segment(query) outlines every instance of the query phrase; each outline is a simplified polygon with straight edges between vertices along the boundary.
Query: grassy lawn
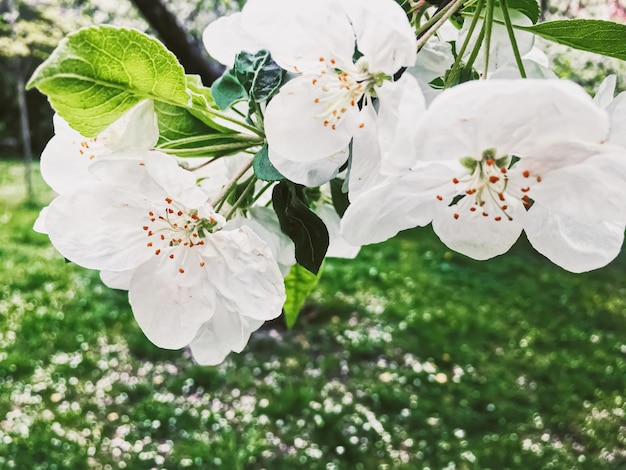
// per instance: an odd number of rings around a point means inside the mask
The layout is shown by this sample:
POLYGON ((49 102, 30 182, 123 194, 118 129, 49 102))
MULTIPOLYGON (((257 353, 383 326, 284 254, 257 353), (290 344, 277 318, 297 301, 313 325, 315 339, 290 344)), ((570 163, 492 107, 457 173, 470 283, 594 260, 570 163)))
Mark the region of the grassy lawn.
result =
POLYGON ((135 323, 123 292, 105 289, 97 274, 68 263, 52 248, 46 237, 30 230, 41 206, 52 197, 37 176, 38 205, 25 205, 19 165, 1 162, 0 171, 0 469, 154 468, 305 469, 625 469, 626 457, 626 258, 622 256, 604 270, 581 275, 568 274, 531 250, 523 239, 508 255, 486 262, 475 262, 445 249, 429 228, 405 232, 392 241, 364 248, 356 260, 328 260, 321 282, 293 330, 286 331, 280 319, 256 334, 243 354, 233 355, 219 367, 194 366, 187 352, 161 350, 149 343, 135 323))

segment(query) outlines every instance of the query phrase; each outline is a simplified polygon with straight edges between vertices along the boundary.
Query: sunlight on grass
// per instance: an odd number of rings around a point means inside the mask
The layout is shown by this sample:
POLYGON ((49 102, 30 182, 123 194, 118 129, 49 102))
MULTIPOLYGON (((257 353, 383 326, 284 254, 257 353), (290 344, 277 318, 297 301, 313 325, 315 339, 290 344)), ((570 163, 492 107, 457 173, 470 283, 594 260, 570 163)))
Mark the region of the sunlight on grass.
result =
MULTIPOLYGON (((117 468, 333 469, 554 468, 622 468, 626 463, 626 283, 623 256, 601 271, 576 276, 555 267, 520 241, 511 254, 482 264, 447 251, 428 228, 405 232, 393 241, 364 248, 356 261, 328 260, 320 283, 293 330, 286 331, 280 318, 257 333, 241 355, 233 355, 219 367, 194 366, 187 352, 160 350, 149 343, 133 320, 124 292, 107 290, 96 274, 67 263, 50 245, 46 237, 30 230, 40 208, 24 206, 20 166, 1 162, 0 166, 0 468, 48 469, 117 468)), ((46 203, 52 196, 37 179, 38 202, 46 203)))

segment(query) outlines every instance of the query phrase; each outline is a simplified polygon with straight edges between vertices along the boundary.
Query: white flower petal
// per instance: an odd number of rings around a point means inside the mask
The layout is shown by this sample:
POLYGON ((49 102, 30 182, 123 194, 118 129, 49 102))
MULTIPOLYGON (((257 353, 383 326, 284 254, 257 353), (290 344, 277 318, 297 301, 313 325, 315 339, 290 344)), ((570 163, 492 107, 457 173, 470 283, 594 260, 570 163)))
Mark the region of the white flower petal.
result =
POLYGON ((610 104, 607 109, 610 115, 611 123, 610 122, 609 142, 626 147, 626 92, 621 92, 610 104))
POLYGON ((485 149, 495 148, 498 155, 509 155, 528 156, 552 142, 580 142, 599 143, 605 140, 608 133, 608 114, 596 105, 583 89, 572 82, 561 80, 496 80, 468 82, 444 91, 432 103, 416 136, 416 145, 418 156, 424 159, 459 159, 469 156, 479 159, 485 149))
POLYGON ((354 29, 358 49, 368 61, 370 70, 381 72, 392 75, 404 66, 414 65, 417 51, 415 33, 409 22, 403 9, 394 0, 342 0, 340 3, 347 13, 354 29))
POLYGON ((348 159, 348 149, 346 148, 341 151, 331 156, 316 160, 303 162, 290 160, 283 157, 271 149, 269 152, 269 159, 277 170, 284 176, 291 181, 305 186, 312 187, 320 186, 337 176, 339 169, 348 159))
POLYGON ((293 241, 286 235, 282 231, 277 216, 273 209, 266 207, 253 207, 248 210, 248 217, 238 216, 228 221, 223 230, 233 230, 245 226, 247 226, 267 244, 278 264, 283 275, 287 275, 292 265, 296 263, 295 254, 295 247, 293 241))
POLYGON ((100 271, 100 277, 103 283, 108 287, 114 289, 125 290, 129 290, 131 280, 134 274, 135 270, 122 271, 121 272, 107 271, 100 271))
MULTIPOLYGON (((509 200, 507 213, 513 218, 509 220, 503 216, 500 220, 496 221, 493 213, 486 217, 480 211, 470 212, 463 205, 463 200, 456 205, 446 207, 438 212, 433 221, 433 229, 444 244, 453 250, 477 260, 485 260, 507 252, 520 236, 526 216, 524 206, 517 199, 509 200)), ((465 198, 470 203, 469 198, 465 198)))
POLYGON ((341 220, 334 207, 329 204, 320 204, 316 207, 315 212, 325 224, 328 230, 330 243, 326 255, 329 258, 341 258, 352 259, 356 257, 360 250, 360 246, 356 246, 346 241, 340 231, 340 224, 341 220))
POLYGON ((606 77, 599 86, 597 90, 596 94, 593 99, 599 106, 606 109, 613 102, 616 87, 617 79, 616 75, 613 74, 606 77))
POLYGON ((539 202, 553 212, 559 214, 568 215, 580 222, 607 221, 626 221, 626 207, 624 203, 626 199, 626 151, 617 153, 601 154, 587 160, 581 164, 562 168, 546 174, 541 183, 533 187, 530 193, 530 197, 539 202))
POLYGON ((120 271, 137 267, 150 256, 150 251, 146 249, 146 234, 142 226, 150 206, 141 195, 118 188, 96 182, 60 196, 49 205, 46 217, 46 227, 51 241, 58 251, 70 260, 80 265, 91 269, 120 271))
POLYGON ((384 178, 381 172, 381 150, 379 144, 377 125, 380 121, 376 119, 376 116, 372 106, 367 106, 360 112, 360 119, 364 127, 354 135, 352 143, 352 155, 349 161, 347 178, 349 195, 350 200, 357 198, 360 193, 374 186, 384 178))
POLYGON ((210 281, 217 291, 226 309, 259 320, 268 320, 280 316, 285 299, 285 289, 282 275, 267 245, 248 227, 244 226, 236 230, 221 230, 204 239, 206 244, 203 250, 203 257, 206 261, 207 268, 211 271, 210 281))
POLYGON ((426 164, 399 177, 389 177, 375 187, 359 195, 348 207, 342 218, 341 225, 341 233, 348 242, 354 245, 362 245, 384 241, 396 235, 400 230, 427 225, 435 215, 438 205, 437 195, 444 197, 450 196, 454 189, 450 183, 450 167, 438 164, 426 164))
POLYGON ((426 110, 425 98, 417 81, 410 75, 405 73, 397 82, 385 82, 381 87, 377 88, 377 94, 380 100, 380 105, 378 115, 378 132, 382 154, 382 162, 381 171, 386 174, 396 174, 400 171, 410 168, 417 160, 414 135, 415 131, 424 115, 426 110))
POLYGON ((196 335, 202 324, 211 319, 215 309, 215 290, 209 279, 210 272, 208 268, 194 267, 194 263, 185 263, 185 272, 180 274, 178 261, 169 259, 169 253, 165 251, 159 256, 153 256, 145 263, 138 267, 133 276, 129 288, 129 299, 135 318, 142 330, 149 340, 159 347, 169 349, 179 349, 189 344, 196 335))
POLYGON ((527 222, 524 229, 529 240, 535 249, 556 264, 569 271, 579 273, 601 268, 613 260, 620 252, 624 237, 625 224, 621 222, 581 222, 571 217, 552 213, 543 205, 537 203, 529 210, 527 222))
POLYGON ((201 365, 216 365, 222 362, 230 352, 241 352, 246 345, 252 332, 256 331, 263 323, 263 321, 255 320, 228 312, 218 303, 213 318, 202 326, 193 340, 189 345, 194 359, 201 365))
POLYGON ((221 17, 212 22, 204 31, 202 37, 203 43, 210 56, 219 62, 227 66, 232 67, 234 63, 235 57, 240 51, 245 51, 253 53, 263 48, 257 40, 249 35, 243 28, 241 24, 242 13, 238 12, 230 15, 221 17))
POLYGON ((351 62, 354 45, 354 35, 349 22, 342 10, 332 5, 332 0, 320 0, 313 2, 286 0, 249 0, 243 8, 241 22, 243 29, 271 52, 274 59, 284 69, 301 73, 317 72, 326 65, 320 63, 319 57, 329 60, 333 58, 342 62, 351 62))
MULTIPOLYGON (((266 109, 265 122, 265 128, 269 147, 274 152, 290 160, 302 162, 325 158, 343 151, 351 140, 354 131, 358 125, 358 111, 355 107, 351 107, 344 113, 340 123, 333 129, 331 124, 324 125, 325 118, 319 116, 326 111, 322 102, 316 103, 314 99, 319 98, 314 94, 319 90, 311 82, 316 79, 310 76, 302 76, 294 79, 282 87, 280 91, 271 101, 266 109)), ((316 80, 327 80, 323 76, 316 80)))
POLYGON ((450 43, 441 40, 434 35, 419 51, 415 64, 407 69, 407 73, 409 73, 421 81, 428 83, 439 77, 443 77, 446 71, 451 67, 454 62, 454 57, 452 53, 452 48, 450 43))

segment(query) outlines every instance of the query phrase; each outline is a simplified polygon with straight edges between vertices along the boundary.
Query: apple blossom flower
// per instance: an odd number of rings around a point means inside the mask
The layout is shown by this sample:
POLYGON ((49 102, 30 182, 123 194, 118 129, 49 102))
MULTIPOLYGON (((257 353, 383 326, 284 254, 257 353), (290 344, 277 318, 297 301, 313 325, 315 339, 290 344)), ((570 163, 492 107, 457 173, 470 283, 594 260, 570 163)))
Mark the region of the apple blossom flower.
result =
POLYGON ((279 316, 285 299, 283 279, 269 248, 247 225, 230 231, 225 228, 225 220, 207 202, 209 195, 196 185, 196 178, 192 173, 180 168, 175 158, 153 150, 143 161, 129 160, 102 160, 89 167, 96 180, 60 195, 50 204, 45 224, 53 245, 68 259, 87 268, 105 270, 102 277, 129 290, 129 299, 135 318, 146 335, 157 346, 170 349, 180 348, 197 339, 202 328, 206 337, 208 327, 220 350, 240 350, 243 336, 235 331, 222 331, 222 327, 251 331, 264 321, 279 316))
POLYGON ((94 179, 87 169, 90 165, 102 159, 114 158, 139 159, 143 157, 142 153, 154 147, 158 141, 159 133, 156 116, 151 100, 144 100, 124 114, 96 137, 86 138, 74 129, 62 118, 56 113, 53 118, 55 134, 48 143, 42 152, 40 165, 42 177, 46 182, 56 193, 60 194, 78 185, 85 183, 85 179, 94 179))
POLYGON ((487 259, 506 252, 524 230, 530 242, 537 250, 557 264, 575 273, 603 267, 618 254, 622 243, 626 216, 626 153, 624 149, 605 142, 609 133, 609 116, 578 86, 566 80, 496 80, 469 82, 445 91, 435 99, 415 134, 415 162, 409 170, 389 177, 363 194, 349 206, 342 221, 343 235, 353 243, 370 243, 384 240, 404 229, 432 222, 434 231, 449 248, 476 259, 487 259))
MULTIPOLYGON (((382 109, 384 101, 400 102, 393 95, 400 95, 419 113, 425 109, 424 97, 414 77, 404 74, 400 80, 394 81, 394 75, 415 63, 417 50, 414 32, 403 10, 393 0, 349 0, 312 2, 285 0, 250 0, 241 12, 213 22, 204 32, 204 42, 210 54, 227 64, 231 64, 237 50, 268 49, 279 65, 297 76, 283 86, 279 92, 268 104, 265 114, 265 128, 272 162, 284 174, 302 184, 322 184, 335 176, 346 160, 347 148, 352 139, 369 139, 368 135, 383 132, 392 133, 395 122, 389 119, 378 119, 373 100, 378 100, 382 109), (355 59, 355 43, 359 57, 355 59)), ((379 165, 377 148, 363 145, 350 163, 350 172, 368 173, 379 165)))

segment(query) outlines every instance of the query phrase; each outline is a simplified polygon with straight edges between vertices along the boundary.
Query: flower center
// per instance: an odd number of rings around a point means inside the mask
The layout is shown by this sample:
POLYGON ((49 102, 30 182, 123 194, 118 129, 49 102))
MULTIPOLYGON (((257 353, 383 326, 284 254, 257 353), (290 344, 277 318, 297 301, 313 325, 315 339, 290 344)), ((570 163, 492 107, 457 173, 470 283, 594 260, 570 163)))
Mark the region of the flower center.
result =
MULTIPOLYGON (((159 256, 164 248, 173 247, 181 247, 186 248, 184 256, 186 258, 188 250, 205 244, 204 237, 220 229, 223 224, 216 219, 220 215, 201 217, 197 209, 189 209, 168 197, 164 199, 166 204, 161 211, 151 211, 147 213, 149 222, 142 227, 150 240, 146 246, 155 250, 154 254, 159 256)), ((168 257, 173 260, 176 254, 170 253, 168 257)), ((200 266, 204 267, 204 261, 200 260, 200 266)), ((182 266, 178 272, 184 273, 182 266)))
MULTIPOLYGON (((350 110, 358 107, 367 105, 367 99, 371 97, 374 86, 379 85, 388 77, 383 74, 371 73, 368 68, 368 63, 363 56, 355 64, 351 71, 335 68, 335 59, 327 60, 321 56, 319 61, 327 64, 327 68, 321 72, 319 77, 311 80, 314 90, 314 103, 320 105, 320 112, 314 117, 322 122, 323 126, 336 130, 345 114, 350 110)), ((363 128, 365 123, 360 123, 359 127, 363 128)))
MULTIPOLYGON (((467 210, 474 215, 480 215, 486 218, 492 217, 494 221, 509 220, 514 220, 510 214, 508 202, 513 199, 519 199, 527 210, 534 204, 529 193, 533 185, 543 181, 540 175, 531 173, 531 171, 522 167, 522 158, 507 156, 497 158, 496 149, 488 149, 483 152, 481 161, 471 157, 467 157, 460 160, 461 165, 469 170, 469 174, 453 178, 452 182, 461 188, 455 196, 451 205, 457 205, 459 210, 453 214, 455 219, 459 219, 462 212, 467 210)), ((437 196, 438 200, 443 201, 442 196, 437 196)))

